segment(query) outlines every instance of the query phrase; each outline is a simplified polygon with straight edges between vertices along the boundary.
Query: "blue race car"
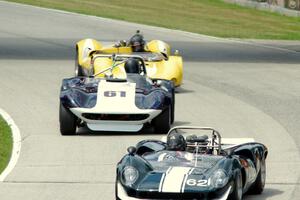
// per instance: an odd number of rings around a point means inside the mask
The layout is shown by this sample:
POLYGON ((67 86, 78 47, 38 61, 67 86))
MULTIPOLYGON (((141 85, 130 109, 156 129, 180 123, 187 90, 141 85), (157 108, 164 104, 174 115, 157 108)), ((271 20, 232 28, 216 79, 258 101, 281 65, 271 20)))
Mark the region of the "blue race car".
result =
POLYGON ((128 131, 133 132, 141 130, 145 124, 152 124, 156 133, 167 133, 174 120, 174 105, 175 101, 174 86, 172 82, 167 80, 156 80, 148 78, 143 58, 137 55, 121 55, 109 54, 107 55, 102 55, 101 59, 111 60, 112 65, 96 73, 90 77, 77 77, 63 79, 60 94, 60 109, 59 113, 60 129, 62 135, 71 135, 76 133, 77 127, 85 125, 90 129, 94 131, 128 131), (113 71, 119 68, 126 71, 126 77, 121 78, 113 76, 113 71))

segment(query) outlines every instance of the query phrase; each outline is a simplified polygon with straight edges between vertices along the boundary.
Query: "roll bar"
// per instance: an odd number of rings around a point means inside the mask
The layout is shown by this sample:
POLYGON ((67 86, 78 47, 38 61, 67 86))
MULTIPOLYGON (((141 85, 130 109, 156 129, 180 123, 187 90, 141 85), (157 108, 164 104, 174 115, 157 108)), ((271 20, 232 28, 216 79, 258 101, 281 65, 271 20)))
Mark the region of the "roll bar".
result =
POLYGON ((175 131, 175 132, 179 132, 176 130, 185 129, 201 130, 205 130, 212 131, 212 146, 214 149, 215 140, 217 140, 217 152, 219 156, 221 153, 221 136, 219 132, 215 129, 211 127, 207 127, 191 126, 177 126, 172 128, 171 128, 168 133, 167 136, 168 139, 169 134, 175 131))
MULTIPOLYGON (((112 66, 93 75, 94 77, 109 70, 112 70, 116 67, 126 62, 129 58, 133 58, 137 59, 141 62, 142 66, 142 71, 143 69, 144 74, 148 74, 146 72, 145 62, 142 56, 138 55, 124 54, 97 54, 94 56, 92 56, 91 61, 92 65, 94 65, 95 60, 98 58, 107 58, 112 59, 113 63, 112 66), (122 62, 117 63, 115 62, 120 61, 122 62)), ((91 66, 93 67, 95 66, 91 66)))

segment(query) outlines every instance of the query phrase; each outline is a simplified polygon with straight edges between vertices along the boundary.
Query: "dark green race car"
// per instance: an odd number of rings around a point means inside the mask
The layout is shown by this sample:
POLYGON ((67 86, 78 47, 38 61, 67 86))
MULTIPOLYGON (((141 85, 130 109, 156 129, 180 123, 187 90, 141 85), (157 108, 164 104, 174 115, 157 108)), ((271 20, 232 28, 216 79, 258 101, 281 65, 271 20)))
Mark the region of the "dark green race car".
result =
POLYGON ((268 152, 267 148, 262 144, 255 142, 250 138, 227 138, 221 139, 219 132, 211 128, 203 127, 175 127, 168 132, 166 139, 161 140, 144 140, 140 142, 134 147, 129 147, 128 152, 117 165, 116 188, 116 199, 129 200, 142 199, 229 199, 240 200, 246 192, 258 194, 262 193, 265 184, 266 174, 266 166, 265 162, 268 152), (206 135, 199 135, 205 132, 211 132, 210 138, 206 135))

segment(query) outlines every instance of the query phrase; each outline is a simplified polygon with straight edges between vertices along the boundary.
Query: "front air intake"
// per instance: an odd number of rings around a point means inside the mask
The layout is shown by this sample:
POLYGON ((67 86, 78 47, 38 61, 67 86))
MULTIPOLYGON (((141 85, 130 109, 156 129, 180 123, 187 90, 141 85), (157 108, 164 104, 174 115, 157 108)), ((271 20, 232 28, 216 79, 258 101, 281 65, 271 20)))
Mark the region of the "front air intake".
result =
POLYGON ((149 114, 101 114, 87 113, 83 113, 82 116, 87 119, 92 120, 99 120, 116 121, 139 121, 147 119, 149 116, 149 114))

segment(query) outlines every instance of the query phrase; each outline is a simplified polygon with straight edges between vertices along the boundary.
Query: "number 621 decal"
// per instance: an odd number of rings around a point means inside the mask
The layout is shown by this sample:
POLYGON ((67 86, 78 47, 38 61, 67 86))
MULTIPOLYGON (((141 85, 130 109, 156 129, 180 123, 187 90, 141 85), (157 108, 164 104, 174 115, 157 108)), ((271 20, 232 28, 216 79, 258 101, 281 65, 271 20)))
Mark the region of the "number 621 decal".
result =
POLYGON ((191 186, 204 187, 209 185, 210 184, 210 180, 200 180, 192 179, 188 179, 186 182, 187 185, 191 186))

